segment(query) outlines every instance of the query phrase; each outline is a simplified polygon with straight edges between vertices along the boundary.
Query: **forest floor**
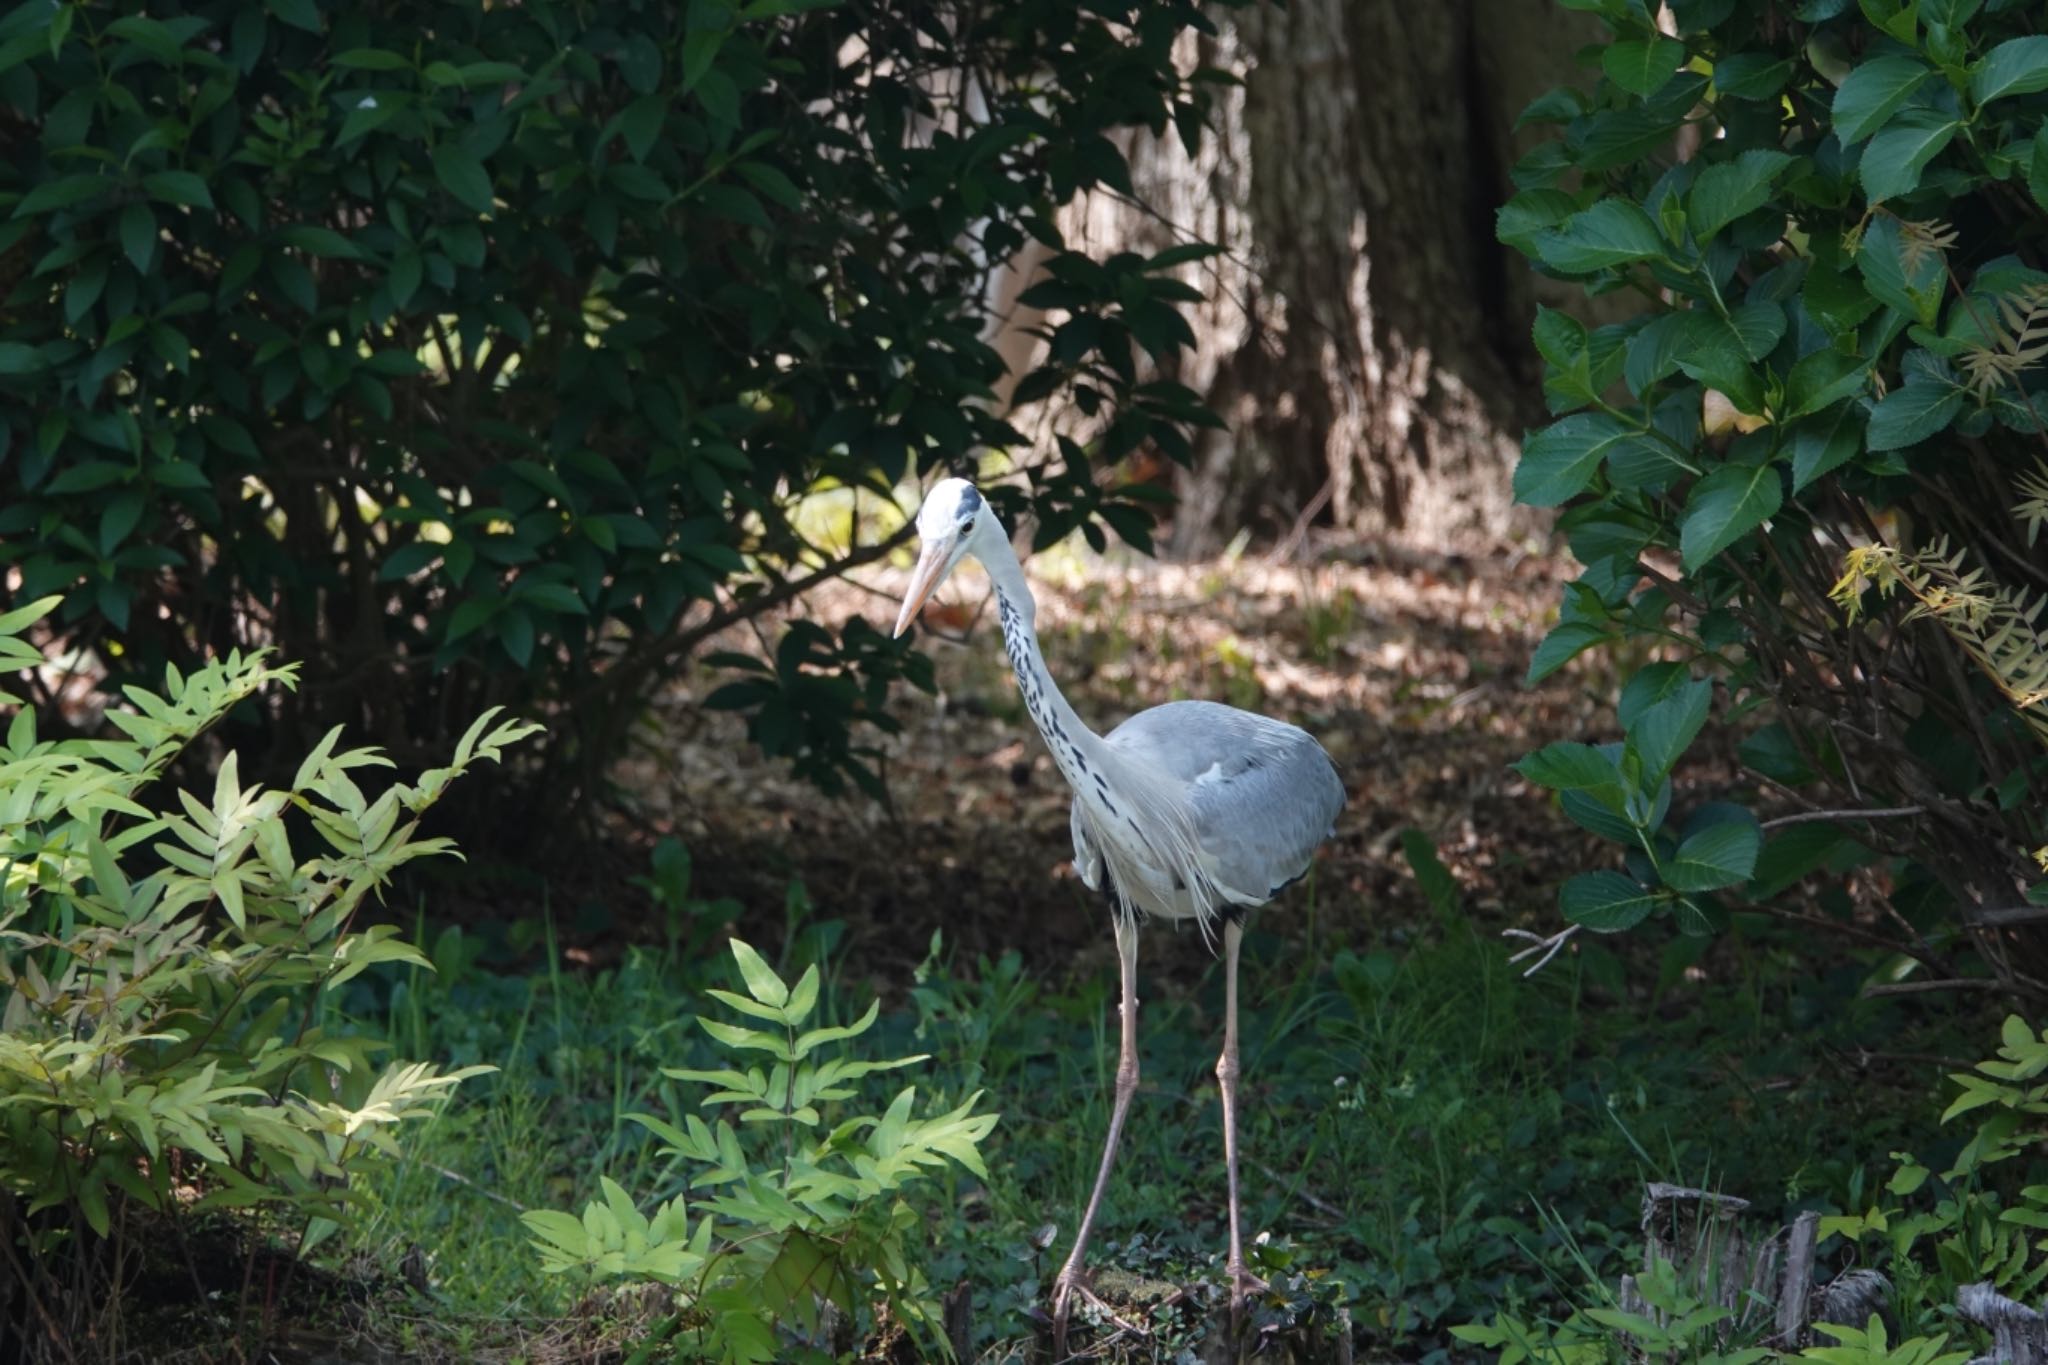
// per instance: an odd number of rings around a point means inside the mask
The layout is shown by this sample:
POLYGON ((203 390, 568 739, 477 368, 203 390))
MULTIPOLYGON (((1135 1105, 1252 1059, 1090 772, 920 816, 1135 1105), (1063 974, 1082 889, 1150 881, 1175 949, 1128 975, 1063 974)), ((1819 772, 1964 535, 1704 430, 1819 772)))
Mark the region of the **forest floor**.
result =
MULTIPOLYGON (((1522 683, 1532 649, 1554 617, 1560 570, 1541 557, 1289 565, 1255 558, 1168 565, 1127 555, 1107 561, 1056 551, 1031 562, 1047 664, 1078 713, 1101 733, 1145 707, 1186 697, 1223 701, 1303 725, 1322 741, 1344 777, 1349 803, 1316 868, 1317 886, 1386 924, 1425 918, 1429 911, 1400 851, 1403 830, 1422 830, 1484 918, 1533 927, 1546 922, 1558 880, 1582 863, 1592 844, 1508 766, 1540 744, 1614 728, 1605 688, 1570 670, 1532 689, 1522 683)), ((978 571, 959 571, 925 613, 923 646, 936 660, 937 695, 899 688, 889 706, 903 732, 878 738, 890 801, 824 796, 751 746, 737 717, 697 706, 720 679, 707 674, 676 684, 657 700, 654 736, 616 775, 651 827, 677 836, 692 850, 701 894, 774 905, 792 877, 866 942, 848 944, 856 961, 876 970, 920 959, 935 928, 969 954, 1019 948, 1033 969, 1097 968, 1113 952, 1100 903, 1074 878, 1068 817, 1069 791, 1020 705, 978 571)), ((816 593, 805 608, 832 627, 858 613, 886 630, 908 574, 900 570, 816 593)), ((1193 958, 1207 957, 1198 935, 1178 935, 1193 958)))

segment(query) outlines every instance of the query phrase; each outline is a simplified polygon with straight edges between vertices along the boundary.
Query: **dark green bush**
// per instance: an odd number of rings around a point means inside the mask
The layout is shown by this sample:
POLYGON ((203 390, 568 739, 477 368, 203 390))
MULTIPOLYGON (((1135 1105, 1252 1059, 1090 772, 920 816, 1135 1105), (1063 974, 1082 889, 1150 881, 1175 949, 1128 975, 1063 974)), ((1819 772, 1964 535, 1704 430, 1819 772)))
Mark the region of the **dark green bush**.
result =
POLYGON ((1916 959, 1939 978, 1988 973, 2036 995, 2048 989, 2048 954, 2036 933, 2048 757, 2048 652, 2038 628, 2048 554, 2039 544, 2048 281, 2041 258, 2048 221, 2048 43, 2037 6, 2009 1, 1694 0, 1671 5, 1674 34, 1634 0, 1571 0, 1610 25, 1595 92, 1552 91, 1524 116, 1562 131, 1521 162, 1498 231, 1545 272, 1599 293, 1632 289, 1645 303, 1627 322, 1593 328, 1546 309, 1534 328, 1556 423, 1529 435, 1514 481, 1523 502, 1566 508, 1559 522, 1583 568, 1530 669, 1534 679, 1599 646, 1623 664, 1620 744, 1553 744, 1520 765, 1583 827, 1622 846, 1617 861, 1565 884, 1562 909, 1575 924, 1615 931, 1663 915, 1691 934, 1713 933, 1735 902, 1805 919, 1916 959), (1693 781, 1681 762, 1717 707, 1741 738, 1736 780, 1693 781), (1818 902, 1803 907, 1780 894, 1819 870, 1818 902), (1882 860, 1852 901, 1841 872, 1882 860), (1760 825, 1754 806, 1785 812, 1760 825))
MULTIPOLYGON (((423 761, 485 704, 558 712, 546 786, 551 809, 588 790, 650 684, 709 636, 891 548, 808 544, 791 508, 819 487, 889 491, 903 477, 987 447, 1028 446, 987 403, 1002 366, 986 342, 988 271, 1034 236, 1058 249, 1041 299, 1072 310, 1024 394, 1070 391, 1094 423, 1033 472, 1030 501, 1048 535, 1098 523, 1143 538, 1139 493, 1100 485, 1098 469, 1148 441, 1178 455, 1200 410, 1179 386, 1140 379, 1137 351, 1166 355, 1190 337, 1175 308, 1191 291, 1160 269, 1194 254, 1092 261, 1060 243, 1054 209, 1089 186, 1128 187, 1112 131, 1137 124, 1199 136, 1208 74, 1175 69, 1175 37, 1204 23, 1194 2, 834 5, 817 1, 387 6, 349 0, 159 0, 13 7, 0 24, 0 546, 25 598, 60 592, 65 633, 123 679, 261 642, 305 663, 305 687, 284 705, 276 745, 287 754, 340 720, 361 725, 405 761, 423 761)), ((890 679, 921 676, 916 658, 857 621, 841 635, 808 631, 730 701, 754 711, 754 737, 820 780, 871 779, 851 725, 886 722, 875 703, 890 679)))

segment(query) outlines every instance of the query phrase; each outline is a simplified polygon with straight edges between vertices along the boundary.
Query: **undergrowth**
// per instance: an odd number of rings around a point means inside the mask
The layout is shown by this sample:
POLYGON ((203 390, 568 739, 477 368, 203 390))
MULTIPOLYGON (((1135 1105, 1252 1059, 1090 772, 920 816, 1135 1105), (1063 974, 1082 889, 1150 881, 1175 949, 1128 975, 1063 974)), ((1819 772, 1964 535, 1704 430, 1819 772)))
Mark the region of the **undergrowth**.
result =
MULTIPOLYGON (((1934 1069, 1898 1058, 1943 1052, 1942 1023, 1856 996, 1863 969, 1803 958, 1765 920, 1740 914, 1724 939, 1681 943, 1663 961, 1592 944, 1525 981, 1420 841, 1410 847, 1434 902, 1429 916, 1391 923, 1359 905, 1301 907, 1255 919, 1246 950, 1243 1154, 1255 1270, 1345 1304, 1368 1357, 1449 1360, 1462 1350, 1449 1329, 1503 1309, 1539 1317, 1596 1277, 1612 1283, 1640 1252, 1634 1213, 1643 1180, 1665 1179, 1741 1192, 1766 1217, 1807 1207, 1860 1212, 1866 1154, 1905 1145, 1936 1084, 1934 1069), (1307 926, 1342 938, 1302 950, 1307 926)), ((405 1321, 483 1354, 575 1309, 580 1291, 542 1273, 525 1248, 520 1213, 598 1198, 600 1170, 631 1191, 671 1188, 677 1171, 628 1114, 690 1112, 693 1097, 660 1069, 718 1065, 689 1010, 701 987, 722 981, 715 955, 636 947, 600 971, 575 971, 544 928, 514 927, 485 939, 450 929, 433 941, 437 973, 360 986, 350 1001, 413 1051, 499 1067, 470 1100, 424 1123, 380 1189, 362 1250, 393 1263, 418 1246, 427 1260, 433 1310, 405 1321), (542 961, 504 970, 533 941, 542 961)), ((914 980, 867 980, 832 952, 836 928, 796 898, 779 971, 787 978, 819 964, 818 1020, 845 1024, 878 992, 884 1007, 868 1040, 873 1055, 931 1054, 918 1076, 922 1104, 941 1112, 980 1090, 1005 1119, 981 1144, 991 1180, 961 1175, 954 1198, 927 1209, 931 1285, 972 1285, 974 1351, 1022 1349, 1055 1266, 1050 1255, 1086 1198, 1107 1117, 1115 999, 1109 979, 1039 980, 1013 954, 964 962, 937 940, 914 980)), ((1141 1036, 1145 1070, 1102 1217, 1096 1263, 1182 1283, 1219 1274, 1224 1210, 1219 1117, 1212 1071, 1221 1018, 1220 972, 1192 981, 1144 979, 1141 1036)), ((636 1330, 585 1302, 579 1320, 590 1333, 636 1330)))

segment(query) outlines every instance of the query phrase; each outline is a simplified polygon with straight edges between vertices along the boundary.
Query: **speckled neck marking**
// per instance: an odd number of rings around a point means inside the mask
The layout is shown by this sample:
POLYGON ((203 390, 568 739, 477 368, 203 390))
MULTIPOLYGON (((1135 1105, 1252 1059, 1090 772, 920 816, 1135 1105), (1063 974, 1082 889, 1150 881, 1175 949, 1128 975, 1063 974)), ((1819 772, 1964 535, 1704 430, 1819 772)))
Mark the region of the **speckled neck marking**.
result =
POLYGON ((998 585, 997 596, 999 622, 1008 655, 1026 708, 1068 783, 1084 801, 1097 806, 1112 819, 1124 818, 1110 799, 1105 776, 1090 763, 1073 736, 1068 733, 1049 697, 1052 684, 1037 642, 1032 618, 998 585))

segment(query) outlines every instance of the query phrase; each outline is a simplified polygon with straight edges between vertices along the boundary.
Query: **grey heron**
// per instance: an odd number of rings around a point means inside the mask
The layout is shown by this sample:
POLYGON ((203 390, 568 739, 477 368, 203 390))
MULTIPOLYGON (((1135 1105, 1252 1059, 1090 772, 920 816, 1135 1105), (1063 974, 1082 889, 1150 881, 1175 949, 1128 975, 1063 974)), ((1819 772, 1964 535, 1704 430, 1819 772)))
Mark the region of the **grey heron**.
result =
POLYGON ((1138 925, 1142 916, 1195 921, 1207 935, 1220 923, 1226 979, 1223 1051, 1217 1064, 1229 1202, 1228 1274, 1233 1331, 1247 1298, 1264 1287, 1246 1268, 1240 1226, 1236 1110, 1238 1071, 1237 985, 1243 916, 1304 876, 1346 802, 1344 785, 1322 745, 1299 727, 1218 703, 1180 700, 1141 712, 1101 737, 1081 722, 1049 674, 1036 636, 1036 603, 1005 530, 980 492, 964 479, 946 479, 930 489, 917 517, 921 548, 894 631, 900 637, 933 591, 965 556, 977 558, 992 581, 1003 639, 1025 706, 1075 796, 1070 810, 1075 868, 1084 883, 1110 900, 1121 973, 1120 1048, 1109 1127, 1098 1171, 1073 1246, 1054 1283, 1054 1351, 1062 1358, 1073 1295, 1093 1297, 1083 1280, 1084 1255, 1140 1074, 1136 1042, 1136 954, 1138 925))

